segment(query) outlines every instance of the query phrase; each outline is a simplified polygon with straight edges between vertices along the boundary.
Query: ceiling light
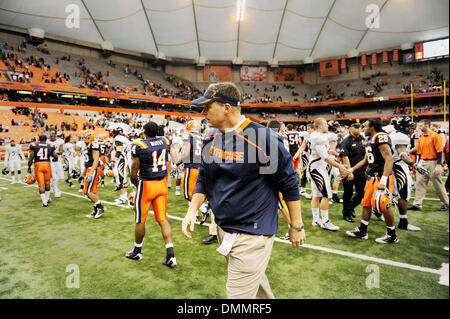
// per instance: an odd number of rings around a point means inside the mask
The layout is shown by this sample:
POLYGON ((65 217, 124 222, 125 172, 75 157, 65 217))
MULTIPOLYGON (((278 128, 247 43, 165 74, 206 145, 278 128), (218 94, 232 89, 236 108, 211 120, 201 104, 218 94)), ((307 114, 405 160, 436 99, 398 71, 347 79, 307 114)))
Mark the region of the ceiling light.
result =
POLYGON ((237 21, 243 21, 244 19, 245 8, 245 4, 246 0, 237 0, 237 13, 236 17, 237 21))

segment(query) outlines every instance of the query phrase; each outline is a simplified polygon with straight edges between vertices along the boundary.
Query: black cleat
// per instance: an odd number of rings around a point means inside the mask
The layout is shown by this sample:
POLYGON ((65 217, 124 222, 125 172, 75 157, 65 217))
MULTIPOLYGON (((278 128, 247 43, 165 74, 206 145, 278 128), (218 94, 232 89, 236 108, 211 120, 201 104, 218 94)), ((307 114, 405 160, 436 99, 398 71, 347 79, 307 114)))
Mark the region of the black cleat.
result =
POLYGON ((94 211, 92 213, 85 215, 85 217, 92 218, 94 218, 96 214, 97 210, 95 208, 94 211))
POLYGON ((102 206, 96 209, 96 213, 94 217, 96 219, 100 218, 102 216, 106 209, 106 208, 102 206))
POLYGON ((141 260, 143 257, 142 253, 135 253, 133 248, 133 250, 132 250, 128 252, 126 252, 125 257, 129 259, 136 260, 141 260))
POLYGON ((448 206, 444 204, 444 206, 443 204, 439 210, 439 211, 443 212, 447 211, 448 212, 449 211, 449 207, 448 206))
POLYGON ((203 244, 207 245, 211 244, 219 242, 218 241, 217 236, 215 235, 210 235, 205 239, 203 240, 203 244))
POLYGON ((45 205, 43 202, 42 207, 48 207, 48 203, 46 204, 45 205))
POLYGON ((384 237, 378 238, 376 240, 377 243, 389 244, 398 243, 398 237, 396 236, 391 236, 387 234, 384 237))
POLYGON ((353 211, 352 210, 351 216, 352 218, 356 218, 356 213, 353 211))
POLYGON ((176 257, 174 256, 172 257, 166 257, 166 261, 162 263, 164 264, 162 265, 168 266, 166 267, 172 268, 172 269, 176 267, 177 265, 176 257))
POLYGON ((360 231, 359 227, 358 227, 354 229, 356 230, 351 231, 347 231, 346 233, 349 237, 363 239, 367 240, 368 238, 368 234, 360 231))
POLYGON ((202 218, 199 224, 202 225, 206 222, 207 218, 209 217, 211 213, 211 209, 209 209, 204 213, 202 213, 202 218))
POLYGON ((333 194, 332 199, 334 203, 341 203, 341 201, 337 194, 333 194))
POLYGON ((116 186, 116 188, 112 191, 116 192, 120 191, 123 187, 121 183, 120 185, 116 186))

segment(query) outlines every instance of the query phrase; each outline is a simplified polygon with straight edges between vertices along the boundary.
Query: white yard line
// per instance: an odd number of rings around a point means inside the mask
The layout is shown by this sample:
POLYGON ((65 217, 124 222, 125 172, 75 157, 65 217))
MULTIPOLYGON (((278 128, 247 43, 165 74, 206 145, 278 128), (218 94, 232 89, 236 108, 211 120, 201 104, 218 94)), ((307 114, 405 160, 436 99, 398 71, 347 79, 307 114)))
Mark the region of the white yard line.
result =
MULTIPOLYGON (((393 261, 386 259, 379 258, 348 252, 330 248, 307 244, 303 244, 302 247, 311 249, 330 253, 352 258, 368 261, 395 267, 408 269, 438 275, 440 275, 440 279, 439 284, 449 286, 448 264, 443 263, 441 269, 434 269, 426 267, 418 266, 400 262, 393 261)), ((127 205, 122 205, 102 200, 101 202, 106 204, 123 208, 130 209, 127 205)), ((88 200, 86 197, 81 195, 62 191, 61 193, 64 194, 88 200)), ((182 221, 183 218, 176 216, 171 215, 167 214, 168 217, 175 220, 182 221)), ((278 239, 280 238, 275 238, 275 241, 286 244, 290 244, 289 241, 278 239)), ((37 187, 37 185, 28 185, 20 181, 20 184, 33 187, 37 187)), ((201 225, 206 227, 210 225, 209 223, 205 223, 201 225)), ((153 210, 148 213, 154 214, 153 210)), ((7 179, 0 177, 3 180, 7 180, 7 179)))

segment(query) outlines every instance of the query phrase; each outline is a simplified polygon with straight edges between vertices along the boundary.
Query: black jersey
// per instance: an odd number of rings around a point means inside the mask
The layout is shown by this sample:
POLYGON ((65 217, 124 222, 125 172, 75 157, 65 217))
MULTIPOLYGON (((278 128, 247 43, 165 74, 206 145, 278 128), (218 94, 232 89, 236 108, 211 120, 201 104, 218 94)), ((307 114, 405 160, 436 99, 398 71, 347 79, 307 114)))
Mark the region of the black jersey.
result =
POLYGON ((392 144, 390 138, 388 134, 384 132, 379 132, 372 137, 366 140, 366 144, 365 149, 366 149, 367 159, 369 164, 367 170, 367 176, 377 176, 382 177, 384 169, 385 161, 380 151, 379 146, 383 144, 388 144, 392 152, 392 144))

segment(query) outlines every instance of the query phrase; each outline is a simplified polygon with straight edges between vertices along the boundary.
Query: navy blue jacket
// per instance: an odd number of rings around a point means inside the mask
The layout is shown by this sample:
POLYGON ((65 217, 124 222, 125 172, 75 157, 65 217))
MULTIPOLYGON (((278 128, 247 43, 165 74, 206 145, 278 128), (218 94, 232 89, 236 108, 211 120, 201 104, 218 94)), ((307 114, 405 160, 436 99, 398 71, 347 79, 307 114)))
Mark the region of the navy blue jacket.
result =
POLYGON ((278 206, 279 192, 281 192, 284 200, 289 201, 299 200, 299 195, 297 175, 292 164, 292 157, 286 149, 280 136, 271 130, 261 125, 246 119, 239 127, 230 132, 224 133, 218 130, 209 131, 203 142, 202 157, 195 192, 205 194, 214 213, 216 223, 225 231, 261 235, 272 235, 278 232, 278 206))

